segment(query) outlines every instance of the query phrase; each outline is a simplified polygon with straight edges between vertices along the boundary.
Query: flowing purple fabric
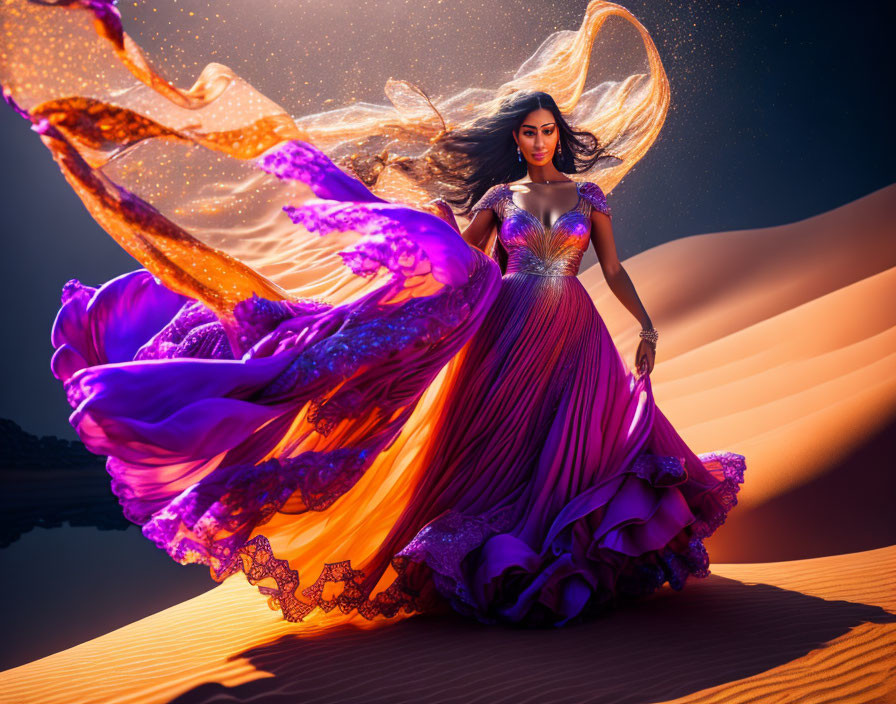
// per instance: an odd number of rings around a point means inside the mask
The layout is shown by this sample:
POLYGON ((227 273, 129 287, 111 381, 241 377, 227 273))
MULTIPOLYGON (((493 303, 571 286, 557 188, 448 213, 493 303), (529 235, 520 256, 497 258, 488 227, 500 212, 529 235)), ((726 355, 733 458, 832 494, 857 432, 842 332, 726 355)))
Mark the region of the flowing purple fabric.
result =
POLYGON ((509 255, 506 274, 438 217, 378 199, 311 145, 293 140, 264 156, 258 166, 279 177, 306 182, 322 200, 284 209, 294 222, 320 234, 351 229, 365 236, 342 257, 356 274, 367 277, 386 266, 393 281, 354 302, 333 307, 319 302, 246 299, 235 310, 241 348, 235 350, 216 315, 198 302, 170 291, 141 269, 94 289, 74 281, 67 283, 53 331, 53 372, 63 383, 74 412, 70 420, 90 450, 107 456, 112 486, 127 516, 175 560, 208 564, 217 580, 242 569, 253 583, 270 576, 278 588, 262 587, 289 620, 300 620, 314 608, 356 610, 368 617, 423 610, 438 601, 480 621, 559 626, 602 609, 619 599, 646 595, 666 582, 680 590, 689 575, 707 576, 709 562, 703 543, 733 508, 745 468, 744 457, 726 451, 695 456, 654 403, 649 377, 632 377, 576 273, 589 241, 591 209, 610 211, 597 184, 578 183, 579 201, 549 229, 515 203, 507 185, 494 186, 475 207, 493 209, 500 219, 499 239, 509 255), (298 597, 299 576, 256 530, 278 512, 324 511, 354 487, 374 459, 394 441, 427 388, 450 359, 458 364, 425 451, 425 469, 408 504, 364 572, 334 562, 298 597), (309 432, 334 440, 323 450, 292 454, 281 442, 308 406, 309 432), (408 281, 430 275, 443 286, 426 296, 395 298, 408 281), (370 599, 373 587, 391 564, 400 575, 386 591, 370 599), (322 597, 325 582, 345 582, 344 592, 329 601, 322 597))

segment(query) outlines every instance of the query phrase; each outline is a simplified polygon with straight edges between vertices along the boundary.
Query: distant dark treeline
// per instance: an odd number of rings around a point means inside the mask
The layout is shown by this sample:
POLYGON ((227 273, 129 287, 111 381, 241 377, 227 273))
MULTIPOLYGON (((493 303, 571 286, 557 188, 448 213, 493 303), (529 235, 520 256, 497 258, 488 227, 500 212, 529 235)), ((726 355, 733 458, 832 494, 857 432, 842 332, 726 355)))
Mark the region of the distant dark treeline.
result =
POLYGON ((104 530, 124 530, 133 524, 123 516, 121 507, 110 488, 111 480, 105 469, 105 459, 88 451, 82 443, 49 436, 37 437, 26 432, 16 423, 7 419, 0 419, 0 533, 0 548, 8 546, 34 527, 57 528, 67 521, 73 526, 91 526, 104 530))

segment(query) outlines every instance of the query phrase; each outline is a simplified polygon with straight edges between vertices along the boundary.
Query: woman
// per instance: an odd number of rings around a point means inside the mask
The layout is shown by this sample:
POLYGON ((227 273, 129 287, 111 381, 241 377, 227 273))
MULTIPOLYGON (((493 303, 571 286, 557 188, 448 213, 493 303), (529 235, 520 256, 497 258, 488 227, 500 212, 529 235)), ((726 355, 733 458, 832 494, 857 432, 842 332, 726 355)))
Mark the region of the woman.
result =
MULTIPOLYGON (((609 209, 600 187, 565 176, 585 173, 605 153, 591 133, 572 130, 548 93, 517 90, 462 128, 443 130, 426 155, 457 203, 476 201, 462 239, 446 202, 438 204, 442 217, 384 199, 334 164, 299 125, 221 66, 209 67, 190 92, 179 91, 156 75, 125 34, 111 4, 65 5, 46 29, 60 31, 49 45, 61 47, 86 26, 76 14, 94 14, 99 57, 112 46, 110 77, 87 98, 74 97, 49 69, 35 82, 31 53, 12 46, 2 77, 5 98, 37 131, 92 214, 144 267, 95 288, 69 281, 53 330, 53 372, 65 385, 73 425, 89 450, 103 455, 125 515, 177 562, 206 564, 218 582, 241 570, 292 621, 378 620, 449 608, 487 623, 563 626, 626 598, 646 595, 667 581, 679 590, 688 576, 709 574, 703 540, 724 521, 743 479, 744 457, 730 453, 693 454, 654 404, 650 384, 657 334, 616 256, 609 209), (642 325, 637 377, 629 373, 576 272, 591 237, 610 287, 642 325), (170 185, 198 183, 224 195, 171 198, 170 185), (245 201, 277 204, 278 215, 245 201)), ((664 91, 649 90, 638 114, 664 113, 664 91)), ((27 22, 42 6, 17 0, 8 22, 27 22)), ((635 133, 624 135, 637 154, 654 133, 635 133)), ((586 26, 593 36, 602 22, 596 12, 586 26)), ((330 124, 319 141, 333 138, 330 124)))
MULTIPOLYGON (((409 505, 382 546, 380 559, 396 554, 430 565, 438 591, 458 611, 483 621, 562 625, 624 597, 648 593, 667 580, 679 590, 688 574, 707 575, 707 559, 701 542, 724 520, 743 477, 743 457, 725 452, 696 458, 654 404, 648 376, 653 367, 657 333, 617 257, 607 201, 597 184, 573 182, 560 170, 576 163, 593 163, 603 152, 593 135, 572 131, 549 94, 523 91, 508 98, 499 112, 473 129, 447 137, 444 149, 465 154, 481 187, 494 174, 525 177, 514 182, 490 185, 471 211, 473 218, 462 237, 501 261, 504 273, 498 294, 474 336, 458 355, 459 363, 424 462, 427 469, 409 505), (576 275, 590 235, 609 286, 643 325, 635 364, 643 374, 637 379, 628 372, 586 290, 576 275)), ((450 208, 441 201, 442 214, 454 224, 450 208)))

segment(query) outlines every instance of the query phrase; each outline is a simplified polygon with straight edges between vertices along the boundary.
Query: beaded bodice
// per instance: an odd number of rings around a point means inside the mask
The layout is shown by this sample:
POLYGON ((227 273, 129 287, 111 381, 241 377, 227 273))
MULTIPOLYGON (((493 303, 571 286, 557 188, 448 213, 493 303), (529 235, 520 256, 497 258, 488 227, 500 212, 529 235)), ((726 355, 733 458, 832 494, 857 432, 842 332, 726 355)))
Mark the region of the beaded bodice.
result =
POLYGON ((521 273, 545 276, 577 276, 582 257, 589 244, 591 227, 590 216, 592 208, 611 216, 604 194, 597 184, 591 182, 577 183, 578 201, 573 208, 559 216, 549 229, 537 217, 517 204, 513 199, 513 192, 508 184, 501 184, 491 187, 472 208, 471 217, 478 211, 485 208, 491 208, 499 219, 498 237, 508 254, 506 274, 521 273))

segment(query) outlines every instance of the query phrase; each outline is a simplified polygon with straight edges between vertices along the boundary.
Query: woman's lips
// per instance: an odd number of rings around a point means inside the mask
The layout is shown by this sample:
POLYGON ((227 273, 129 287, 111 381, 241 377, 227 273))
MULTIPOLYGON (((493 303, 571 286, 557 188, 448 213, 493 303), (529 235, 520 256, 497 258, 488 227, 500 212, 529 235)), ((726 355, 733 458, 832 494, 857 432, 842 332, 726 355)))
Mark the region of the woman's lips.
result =
POLYGON ((546 154, 547 153, 536 153, 533 155, 536 159, 540 159, 543 158, 546 154))

